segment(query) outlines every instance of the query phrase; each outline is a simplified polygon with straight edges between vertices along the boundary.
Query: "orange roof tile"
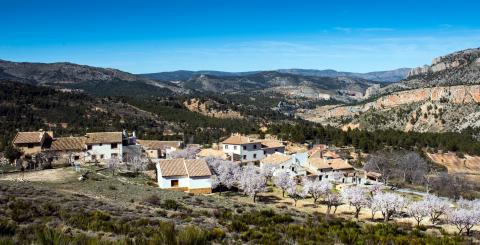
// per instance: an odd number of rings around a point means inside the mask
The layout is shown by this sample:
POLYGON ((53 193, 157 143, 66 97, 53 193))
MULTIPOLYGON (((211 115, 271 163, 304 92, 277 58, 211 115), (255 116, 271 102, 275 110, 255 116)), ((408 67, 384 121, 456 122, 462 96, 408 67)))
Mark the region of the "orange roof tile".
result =
POLYGON ((46 132, 40 131, 37 132, 18 132, 13 141, 14 144, 20 144, 37 143, 41 143, 43 138, 46 132))
POLYGON ((123 138, 122 136, 122 132, 97 132, 93 133, 87 133, 86 136, 86 144, 95 144, 106 143, 104 144, 113 143, 121 143, 123 138))
POLYGON ((86 138, 84 137, 62 137, 54 139, 49 149, 49 150, 56 151, 63 151, 74 150, 81 151, 85 149, 85 142, 86 138))

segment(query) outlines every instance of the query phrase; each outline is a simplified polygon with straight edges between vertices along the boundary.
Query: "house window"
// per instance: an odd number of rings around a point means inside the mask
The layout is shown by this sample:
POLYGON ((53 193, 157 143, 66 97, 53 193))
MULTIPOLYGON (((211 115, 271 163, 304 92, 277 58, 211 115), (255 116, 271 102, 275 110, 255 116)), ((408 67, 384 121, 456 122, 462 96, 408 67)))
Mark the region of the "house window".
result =
POLYGON ((237 146, 234 146, 234 150, 237 150, 237 146))
POLYGON ((104 144, 100 143, 99 146, 102 146, 104 144))
POLYGON ((265 149, 264 151, 264 155, 268 154, 267 153, 265 149))
POLYGON ((257 156, 257 154, 253 154, 253 155, 254 160, 257 156))
POLYGON ((281 166, 282 169, 284 169, 284 166, 281 166))
POLYGON ((179 185, 179 180, 171 180, 171 187, 178 187, 179 185))
POLYGON ((92 145, 87 145, 87 150, 92 150, 92 145))
POLYGON ((247 148, 247 146, 243 146, 243 150, 246 150, 247 148))
POLYGON ((246 159, 246 155, 243 155, 243 159, 245 160, 246 159))
POLYGON ((293 168, 292 166, 291 171, 295 171, 294 166, 293 168))
POLYGON ((74 160, 79 160, 80 158, 80 156, 76 156, 78 155, 74 156, 74 160))
POLYGON ((112 143, 114 144, 111 144, 111 149, 116 149, 118 145, 116 143, 112 143))
POLYGON ((252 148, 257 149, 257 145, 256 144, 252 146, 254 147, 252 148))
POLYGON ((278 152, 278 149, 275 149, 275 152, 278 152))
POLYGON ((116 153, 112 153, 111 156, 111 158, 117 158, 118 156, 118 154, 116 153))
POLYGON ((228 149, 228 145, 226 145, 225 144, 224 149, 228 149))
POLYGON ((104 155, 102 153, 100 156, 100 159, 104 159, 104 155))
POLYGON ((33 148, 35 146, 32 144, 28 144, 27 147, 29 148, 33 148))

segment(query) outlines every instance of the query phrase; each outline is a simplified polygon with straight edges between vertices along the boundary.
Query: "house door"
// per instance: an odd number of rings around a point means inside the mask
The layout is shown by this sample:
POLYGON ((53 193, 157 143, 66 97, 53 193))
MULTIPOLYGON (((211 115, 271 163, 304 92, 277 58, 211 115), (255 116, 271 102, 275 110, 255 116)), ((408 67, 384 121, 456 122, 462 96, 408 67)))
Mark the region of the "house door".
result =
POLYGON ((171 187, 178 187, 179 185, 179 180, 171 180, 171 187))

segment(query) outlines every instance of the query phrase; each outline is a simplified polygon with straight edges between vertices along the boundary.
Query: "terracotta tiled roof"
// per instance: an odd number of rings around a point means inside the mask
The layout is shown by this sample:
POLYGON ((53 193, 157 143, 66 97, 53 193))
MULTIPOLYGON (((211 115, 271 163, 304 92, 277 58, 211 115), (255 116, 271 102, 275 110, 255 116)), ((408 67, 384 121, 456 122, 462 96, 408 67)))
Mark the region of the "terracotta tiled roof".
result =
POLYGON ((291 159, 291 156, 289 155, 279 153, 275 153, 268 156, 261 160, 262 163, 267 164, 280 164, 285 162, 291 159))
POLYGON ((67 151, 69 150, 74 151, 81 151, 85 149, 85 142, 86 138, 84 137, 62 137, 54 139, 49 150, 56 151, 67 151))
POLYGON ((333 158, 340 158, 340 157, 336 152, 332 151, 326 151, 323 155, 323 156, 333 158))
POLYGON ((330 159, 332 160, 328 160, 333 169, 338 170, 353 169, 353 166, 352 166, 345 161, 346 160, 340 159, 330 159))
POLYGON ((212 175, 208 166, 205 160, 201 159, 187 159, 189 160, 184 160, 185 166, 189 177, 197 177, 210 176, 212 175))
POLYGON ((122 141, 122 132, 97 132, 95 133, 87 133, 86 136, 86 144, 93 144, 106 143, 104 144, 113 143, 121 143, 122 141))
POLYGON ((209 148, 205 149, 202 149, 198 154, 197 152, 197 156, 202 157, 213 157, 217 158, 226 159, 228 158, 225 153, 221 150, 217 150, 209 148))
POLYGON ((312 157, 308 160, 311 166, 317 169, 332 169, 332 166, 329 164, 328 164, 327 160, 326 160, 322 158, 312 157))
POLYGON ((207 164, 205 160, 201 159, 187 159, 179 158, 181 159, 160 160, 158 164, 160 168, 162 177, 177 176, 202 177, 200 176, 211 176, 211 173, 207 164))
POLYGON ((262 140, 261 143, 263 148, 274 148, 285 147, 281 142, 276 140, 269 139, 267 140, 262 140))
POLYGON ((37 143, 41 143, 44 136, 45 132, 41 132, 40 131, 36 132, 18 132, 13 141, 14 144, 22 144, 37 143))
POLYGON ((172 159, 168 160, 160 160, 158 164, 160 168, 162 177, 177 176, 187 176, 187 173, 185 168, 184 159, 172 159))
POLYGON ((231 136, 222 142, 224 144, 230 144, 237 145, 253 143, 260 143, 260 141, 258 140, 250 139, 249 137, 238 135, 233 135, 231 136))
POLYGON ((176 148, 181 148, 181 147, 183 143, 182 141, 167 141, 149 140, 137 140, 137 143, 147 148, 157 150, 164 150, 171 147, 176 148))

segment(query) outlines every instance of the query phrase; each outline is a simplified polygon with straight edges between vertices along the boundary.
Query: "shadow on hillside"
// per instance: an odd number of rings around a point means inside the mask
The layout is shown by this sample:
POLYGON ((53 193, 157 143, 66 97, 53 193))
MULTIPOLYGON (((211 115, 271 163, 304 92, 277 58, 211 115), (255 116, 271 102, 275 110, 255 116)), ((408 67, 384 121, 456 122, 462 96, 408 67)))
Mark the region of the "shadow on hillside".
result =
POLYGON ((272 195, 267 195, 265 196, 259 196, 258 199, 261 203, 262 202, 267 204, 278 203, 281 199, 282 201, 282 199, 276 196, 272 195))

